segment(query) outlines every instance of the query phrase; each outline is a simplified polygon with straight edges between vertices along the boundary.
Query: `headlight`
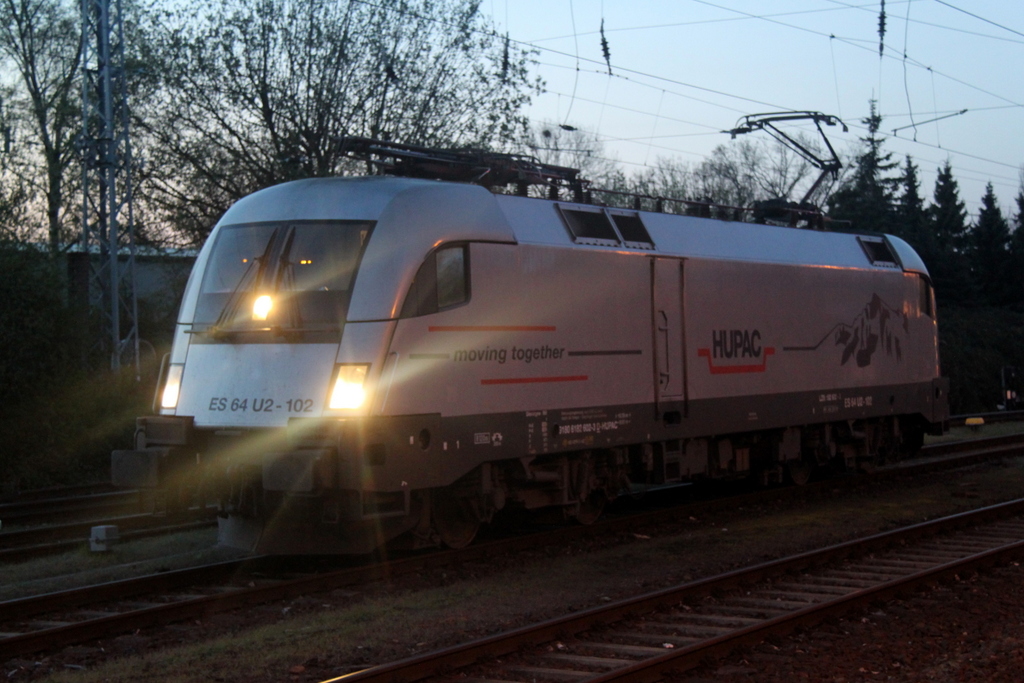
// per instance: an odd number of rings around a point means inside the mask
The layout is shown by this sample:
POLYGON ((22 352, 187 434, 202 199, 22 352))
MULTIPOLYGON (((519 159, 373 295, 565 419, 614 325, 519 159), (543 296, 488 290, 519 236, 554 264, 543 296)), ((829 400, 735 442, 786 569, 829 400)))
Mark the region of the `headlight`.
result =
POLYGON ((180 385, 184 366, 180 364, 171 364, 168 368, 167 377, 161 397, 161 408, 170 409, 176 408, 180 391, 180 385))
POLYGON ((273 299, 268 295, 260 295, 254 300, 252 318, 254 320, 266 320, 273 307, 273 299))
POLYGON ((369 364, 346 364, 337 366, 336 377, 328 404, 329 409, 357 409, 363 406, 366 396, 364 385, 369 368, 369 364))

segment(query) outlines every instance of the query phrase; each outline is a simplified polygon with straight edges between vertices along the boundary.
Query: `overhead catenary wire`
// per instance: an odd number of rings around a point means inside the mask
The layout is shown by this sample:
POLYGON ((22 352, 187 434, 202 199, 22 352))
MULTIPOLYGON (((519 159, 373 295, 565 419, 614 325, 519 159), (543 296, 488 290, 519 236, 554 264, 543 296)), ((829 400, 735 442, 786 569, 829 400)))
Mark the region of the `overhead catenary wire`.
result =
MULTIPOLYGON (((740 101, 778 109, 791 109, 786 105, 730 93, 717 89, 698 85, 677 79, 650 73, 613 64, 621 79, 623 72, 717 95, 740 101)), ((707 0, 691 0, 691 1, 728 11, 739 13, 748 18, 768 20, 779 25, 825 37, 831 37, 857 48, 870 51, 872 49, 858 43, 867 41, 840 37, 807 28, 772 20, 764 15, 757 15, 718 5, 707 0)), ((1024 103, 1020 103, 943 73, 910 58, 911 64, 939 75, 1018 107, 1024 107, 1024 103)), ((539 45, 534 42, 512 39, 512 42, 520 46, 539 50, 593 64, 602 65, 602 61, 539 45)), ((429 18, 406 9, 383 6, 375 0, 349 0, 379 9, 387 9, 446 25, 450 22, 429 18)), ((501 37, 493 31, 478 31, 490 37, 501 37)), ((650 88, 660 90, 664 87, 645 84, 650 88)), ((891 59, 896 58, 885 55, 891 59)))
POLYGON ((579 82, 580 62, 578 39, 576 32, 575 13, 574 14, 573 0, 569 0, 570 16, 574 33, 574 42, 576 66, 576 74, 574 78, 573 91, 565 118, 561 125, 567 125, 575 101, 576 91, 579 82))
MULTIPOLYGON (((1000 162, 976 155, 956 151, 956 150, 947 149, 939 145, 934 145, 920 141, 914 141, 915 144, 922 145, 932 148, 940 149, 965 156, 969 156, 978 160, 1003 166, 1016 168, 1016 166, 1002 162, 1000 162)), ((780 109, 784 109, 785 107, 774 105, 775 104, 761 103, 764 104, 768 104, 768 106, 772 106, 780 109)), ((640 83, 641 84, 642 85, 653 88, 656 87, 649 84, 640 83)), ((857 126, 850 126, 852 127, 856 127, 866 131, 867 130, 865 127, 857 126)), ((1017 107, 1022 105, 1013 104, 1008 106, 1017 107)), ((648 112, 642 112, 648 115, 652 115, 648 112)), ((634 80, 633 83, 639 83, 634 80)), ((742 98, 745 99, 750 100, 750 98, 742 98)), ((677 95, 680 93, 672 93, 677 95)), ((614 106, 613 104, 608 106, 614 106)), ((741 111, 740 109, 735 111, 741 111)), ((665 92, 670 92, 666 90, 665 92)), ((582 102, 582 98, 580 98, 582 102)), ((937 105, 935 108, 937 109, 937 105)), ((643 164, 639 164, 642 166, 643 164)))
MULTIPOLYGON (((915 18, 909 21, 918 25, 941 29, 947 31, 999 41, 1024 45, 1024 40, 1019 40, 1005 36, 999 36, 988 33, 983 33, 956 26, 949 26, 915 18)), ((826 1, 844 8, 874 13, 873 6, 873 2, 870 6, 862 4, 858 5, 850 4, 841 0, 826 0, 826 1)), ((909 6, 913 0, 906 2, 909 6)))
MULTIPOLYGON (((1020 185, 1014 178, 957 164, 956 168, 958 177, 981 182, 990 181, 997 187, 1016 189, 1020 185)), ((596 134, 598 139, 603 142, 621 142, 637 145, 642 145, 674 154, 692 157, 697 160, 706 159, 706 155, 683 149, 651 143, 651 136, 641 136, 634 138, 626 138, 610 135, 596 134)), ((637 168, 652 169, 658 167, 648 162, 640 162, 621 159, 595 153, 590 156, 595 159, 607 161, 637 168)), ((928 173, 926 164, 939 167, 945 163, 946 158, 935 158, 918 155, 914 157, 921 167, 924 173, 928 173)), ((721 134, 716 132, 655 136, 655 139, 694 136, 709 136, 721 134)), ((980 203, 971 196, 961 196, 968 206, 975 207, 980 203)), ((869 129, 864 126, 851 124, 851 128, 855 128, 865 132, 869 129)), ((929 146, 943 151, 949 151, 933 146, 929 146)), ((900 138, 896 140, 907 141, 900 138)), ((954 149, 953 153, 958 154, 954 149)))
MULTIPOLYGON (((847 10, 856 10, 876 14, 877 1, 859 4, 851 4, 837 0, 825 0, 836 5, 836 7, 773 13, 757 15, 751 14, 743 16, 725 17, 659 24, 648 24, 607 29, 607 33, 613 33, 654 30, 744 21, 756 19, 776 18, 790 16, 817 14, 847 10)), ((914 18, 910 20, 912 23, 962 34, 1004 42, 1024 45, 1024 40, 974 31, 961 27, 945 25, 914 18)), ((539 43, 562 40, 573 37, 573 34, 559 34, 559 35, 528 39, 524 41, 535 45, 539 43)), ((598 34, 598 31, 580 32, 579 37, 598 34)))
MULTIPOLYGON (((652 24, 637 26, 631 26, 609 29, 609 33, 662 29, 722 23, 745 21, 753 17, 744 17, 725 17, 658 24, 652 24)), ((778 17, 799 15, 816 14, 836 11, 840 11, 846 7, 839 7, 835 8, 823 8, 784 12, 762 15, 755 18, 766 17, 778 17)), ((571 33, 562 35, 539 38, 528 40, 532 43, 561 40, 572 37, 571 33)), ((875 2, 871 2, 870 6, 875 6, 875 2)), ((581 33, 581 37, 589 34, 581 33)))
MULTIPOLYGON (((730 93, 715 89, 702 86, 671 78, 648 73, 639 70, 616 66, 616 69, 640 76, 649 78, 738 100, 779 109, 786 109, 785 105, 756 99, 730 93)), ((578 53, 572 54, 563 51, 545 47, 527 41, 513 40, 517 44, 572 58, 576 60, 600 64, 598 60, 581 57, 578 53)), ((1009 103, 1004 107, 972 107, 971 111, 1011 107, 1024 107, 1024 105, 999 95, 955 79, 961 84, 974 88, 985 94, 1002 99, 1009 103)), ((717 8, 742 14, 745 18, 762 19, 770 19, 770 15, 756 15, 715 4, 706 0, 692 0, 696 2, 717 8)), ((780 22, 773 21, 783 26, 809 32, 823 36, 827 34, 810 29, 780 22)), ((925 69, 934 77, 935 73, 947 78, 951 77, 913 60, 910 60, 914 65, 925 69)), ((627 77, 618 76, 635 83, 664 92, 672 92, 662 87, 644 83, 627 77)), ((864 47, 856 44, 853 39, 839 38, 829 33, 828 38, 839 40, 855 47, 864 47)), ((379 4, 366 0, 351 0, 380 8, 379 4)), ((705 100, 696 100, 717 106, 728 108, 723 105, 705 100)), ((685 97, 693 97, 675 91, 674 94, 685 97)), ((858 7, 841 3, 843 7, 858 7)), ((405 10, 399 10, 409 14, 416 14, 405 10)), ((786 14, 797 14, 803 12, 794 12, 786 14)), ((595 70, 596 74, 604 71, 595 70)), ((548 64, 548 66, 560 66, 553 64, 548 64)), ((737 108, 733 111, 742 111, 737 108)), ((574 32, 573 36, 579 35, 574 32)))
MULTIPOLYGON (((958 165, 957 170, 958 177, 982 182, 991 181, 994 186, 1015 189, 1019 188, 1019 182, 1013 178, 974 169, 958 165)), ((599 154, 592 153, 591 158, 639 168, 652 169, 658 167, 648 163, 620 159, 599 154)), ((679 155, 689 156, 699 160, 706 159, 705 155, 690 151, 654 144, 653 148, 679 155)), ((623 138, 605 135, 597 135, 600 140, 606 142, 624 142, 636 144, 644 144, 650 139, 646 136, 638 138, 623 138)), ((934 158, 922 156, 914 156, 923 172, 928 168, 927 164, 939 167, 945 163, 946 158, 934 158)), ((969 196, 960 196, 967 206, 978 207, 979 201, 969 196)), ((670 135, 656 137, 676 137, 670 135)))
POLYGON ((839 82, 835 56, 834 45, 835 36, 830 34, 829 45, 831 55, 833 72, 836 94, 837 112, 840 118, 843 118, 842 112, 840 92, 839 82))
MULTIPOLYGON (((931 80, 933 103, 933 107, 937 110, 937 99, 934 76, 934 72, 929 69, 931 80)), ((939 119, 935 120, 936 139, 939 147, 941 148, 940 131, 939 125, 938 123, 939 119)))
MULTIPOLYGON (((892 140, 943 151, 949 153, 970 158, 987 163, 1007 168, 1019 170, 1022 167, 1018 164, 1004 162, 963 151, 917 140, 917 141, 892 135, 892 140)), ((868 127, 859 123, 849 123, 851 130, 855 129, 865 132, 869 131, 868 127)), ((950 118, 947 116, 939 117, 939 119, 950 118)))
MULTIPOLYGON (((760 107, 769 107, 775 109, 789 109, 785 105, 777 102, 769 102, 728 92, 722 89, 701 86, 681 79, 662 76, 637 69, 631 69, 613 63, 615 77, 638 86, 694 99, 700 100, 687 93, 680 92, 676 88, 664 87, 667 84, 726 98, 739 103, 755 103, 760 107)), ((1024 106, 1012 99, 937 70, 909 57, 907 62, 918 68, 927 69, 933 82, 935 74, 961 84, 973 90, 1001 100, 1007 104, 999 107, 985 107, 971 106, 970 111, 977 112, 985 109, 1014 108, 1024 106)), ((592 59, 534 43, 513 39, 513 43, 524 49, 536 49, 550 54, 571 58, 574 62, 578 56, 580 63, 588 63, 604 67, 599 70, 595 68, 594 73, 600 73, 607 78, 607 65, 597 59, 592 59)), ((705 5, 740 14, 745 18, 768 20, 763 16, 747 13, 704 0, 693 0, 705 5)), ((775 24, 832 39, 832 35, 804 27, 773 20, 775 24)), ((871 50, 863 41, 841 37, 833 38, 858 49, 871 50)), ((748 109, 735 109, 715 100, 702 100, 711 105, 737 111, 751 111, 748 109)), ((993 162, 1002 166, 1012 166, 980 155, 968 155, 971 157, 987 163, 993 162)), ((351 0, 383 9, 379 3, 372 0, 351 0)), ((913 144, 922 144, 930 148, 944 149, 939 145, 932 145, 918 141, 913 144)), ((936 95, 933 87, 933 110, 938 111, 936 95)), ((494 31, 484 30, 476 30, 483 35, 491 35, 494 31)), ((417 15, 404 7, 401 11, 408 14, 417 15)), ((886 50, 885 58, 896 59, 886 50)), ((431 19, 444 25, 445 20, 431 19)), ((839 7, 850 7, 844 3, 839 7)), ((954 150, 944 150, 960 154, 954 150)), ((903 54, 898 57, 902 62, 903 54)), ((386 9, 395 10, 392 6, 386 9)))
POLYGON ((917 136, 917 127, 914 121, 913 110, 909 89, 907 71, 907 49, 909 37, 909 27, 910 23, 909 19, 911 3, 908 2, 904 29, 903 64, 903 80, 904 88, 908 109, 910 113, 911 125, 914 129, 914 139, 916 142, 917 136))
MULTIPOLYGON (((871 42, 866 40, 840 37, 812 29, 782 22, 763 16, 724 6, 705 0, 692 0, 690 1, 727 11, 734 12, 748 17, 765 21, 796 30, 824 37, 832 37, 853 47, 871 52, 873 49, 862 43, 871 42)), ((932 68, 908 56, 910 63, 917 67, 927 69, 936 74, 970 88, 1012 104, 1024 107, 1024 103, 1017 102, 932 68)), ((884 58, 898 59, 886 53, 884 58)))
MULTIPOLYGON (((652 126, 651 136, 650 139, 653 140, 653 136, 655 135, 660 114, 662 104, 664 96, 664 91, 662 91, 661 99, 659 98, 658 110, 655 116, 652 126)), ((644 164, 646 165, 648 159, 650 147, 650 143, 649 143, 647 152, 645 155, 644 164)))
POLYGON ((1024 37, 1024 33, 1016 30, 963 9, 943 0, 934 0, 940 4, 997 27, 1020 36, 1024 37))
MULTIPOLYGON (((965 108, 959 111, 949 113, 927 120, 921 122, 921 125, 965 114, 970 110, 965 108)), ((913 117, 911 117, 911 125, 903 126, 891 129, 891 131, 894 136, 898 131, 907 129, 908 128, 914 128, 915 132, 914 142, 916 142, 917 124, 913 121, 913 117)))
MULTIPOLYGON (((668 89, 655 87, 647 84, 629 81, 643 87, 655 89, 670 95, 721 108, 732 113, 745 114, 749 110, 734 107, 730 107, 668 89)), ((705 124, 693 121, 662 115, 665 119, 705 128, 719 133, 722 126, 705 124)), ((652 112, 625 106, 625 105, 608 103, 608 107, 650 116, 655 116, 652 112)), ((596 104, 601 103, 596 100, 587 98, 577 95, 578 101, 596 104)), ((572 68, 561 65, 545 63, 545 66, 556 68, 567 69, 572 68)), ((568 97, 568 93, 561 93, 548 89, 549 93, 568 97)), ((627 78, 622 80, 631 80, 627 78)))
MULTIPOLYGON (((675 96, 722 109, 726 111, 738 113, 747 113, 749 109, 730 106, 668 88, 656 86, 630 77, 621 73, 614 73, 610 78, 633 84, 659 92, 663 91, 675 96)), ((552 62, 545 62, 537 61, 539 65, 555 69, 572 70, 574 67, 552 62)), ((581 73, 607 76, 606 72, 602 69, 581 69, 581 73)), ((766 102, 751 101, 752 103, 764 106, 776 106, 766 102)), ((707 125, 708 128, 713 128, 717 130, 720 126, 707 125)), ((548 88, 547 92, 554 92, 548 88)), ((569 95, 562 93, 565 97, 569 95)), ((582 97, 579 101, 584 101, 582 97)), ((592 102, 595 100, 587 100, 592 102)), ((643 112, 649 114, 651 112, 643 112)))

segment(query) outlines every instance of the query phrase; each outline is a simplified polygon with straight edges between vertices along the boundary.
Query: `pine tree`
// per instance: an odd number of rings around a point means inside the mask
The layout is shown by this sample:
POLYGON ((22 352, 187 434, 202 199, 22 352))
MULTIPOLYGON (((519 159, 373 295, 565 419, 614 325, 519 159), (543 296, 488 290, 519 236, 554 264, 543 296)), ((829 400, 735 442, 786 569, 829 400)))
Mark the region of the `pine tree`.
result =
POLYGON ((1007 291, 1008 303, 1019 310, 1024 310, 1024 186, 1022 186, 1016 198, 1017 211, 1013 219, 1013 231, 1009 240, 1009 249, 1007 275, 1007 291))
POLYGON ((943 251, 963 251, 967 242, 967 226, 965 204, 960 200, 958 184, 952 173, 951 163, 948 159, 938 171, 934 194, 934 204, 929 208, 934 222, 935 235, 939 246, 943 251))
POLYGON ((851 221, 855 229, 867 231, 891 232, 896 222, 895 189, 900 180, 885 175, 899 165, 891 160, 891 153, 882 153, 884 138, 877 135, 883 118, 877 113, 876 104, 873 99, 870 103, 870 115, 861 121, 868 127, 868 136, 861 139, 864 146, 863 152, 856 157, 853 174, 829 200, 831 218, 851 221))
POLYGON ((937 298, 944 302, 965 305, 974 303, 976 299, 976 286, 971 277, 970 264, 967 256, 968 234, 967 214, 964 203, 960 200, 958 184, 953 176, 951 163, 947 160, 942 168, 938 169, 934 193, 934 204, 928 208, 937 251, 934 263, 929 265, 935 286, 937 298))
POLYGON ((1006 278, 1008 274, 1009 256, 1008 247, 1010 239, 1009 227, 998 205, 991 182, 989 182, 982 200, 982 206, 976 223, 969 234, 970 242, 969 255, 971 259, 972 273, 985 303, 992 306, 999 306, 1007 303, 1008 293, 1006 278))
POLYGON ((936 248, 933 234, 930 228, 928 214, 924 206, 924 201, 920 193, 920 183, 918 177, 918 168, 913 162, 911 157, 907 156, 902 175, 899 179, 901 193, 897 201, 895 219, 891 233, 908 241, 918 252, 927 264, 935 258, 936 248))

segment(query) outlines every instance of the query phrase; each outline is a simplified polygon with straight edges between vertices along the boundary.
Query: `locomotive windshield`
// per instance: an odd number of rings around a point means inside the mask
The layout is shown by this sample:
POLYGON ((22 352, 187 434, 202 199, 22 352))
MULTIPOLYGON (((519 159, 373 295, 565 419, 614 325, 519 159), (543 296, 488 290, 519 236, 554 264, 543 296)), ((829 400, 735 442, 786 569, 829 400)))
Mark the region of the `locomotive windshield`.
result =
POLYGON ((214 326, 224 330, 254 330, 277 328, 296 330, 338 327, 344 320, 357 267, 372 226, 368 222, 304 221, 300 222, 231 225, 222 227, 213 246, 202 281, 193 324, 214 326))

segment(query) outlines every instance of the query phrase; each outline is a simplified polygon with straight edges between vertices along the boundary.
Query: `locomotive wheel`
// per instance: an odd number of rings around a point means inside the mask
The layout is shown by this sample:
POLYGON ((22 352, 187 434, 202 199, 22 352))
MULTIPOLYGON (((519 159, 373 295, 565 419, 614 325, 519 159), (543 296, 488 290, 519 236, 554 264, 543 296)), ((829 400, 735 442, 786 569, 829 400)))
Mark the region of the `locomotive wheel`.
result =
POLYGON ((793 484, 798 486, 802 486, 808 483, 814 470, 814 464, 806 460, 795 460, 788 463, 786 467, 789 477, 793 484))
POLYGON ((596 492, 591 494, 588 498, 580 503, 579 509, 576 518, 579 523, 585 525, 592 525, 602 514, 607 501, 606 497, 602 493, 596 492))
POLYGON ((465 547, 471 543, 480 528, 481 522, 473 501, 469 498, 452 496, 443 491, 436 491, 432 497, 432 517, 434 527, 441 541, 449 548, 458 549, 465 547))

